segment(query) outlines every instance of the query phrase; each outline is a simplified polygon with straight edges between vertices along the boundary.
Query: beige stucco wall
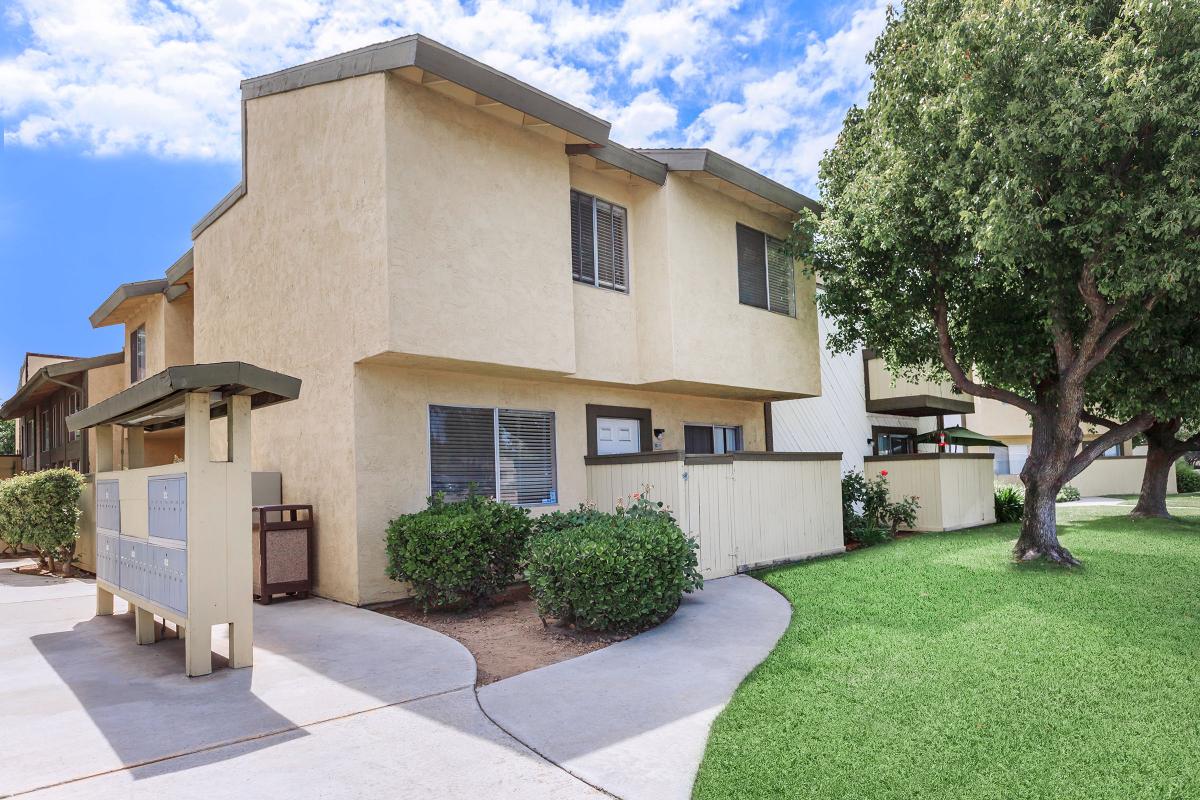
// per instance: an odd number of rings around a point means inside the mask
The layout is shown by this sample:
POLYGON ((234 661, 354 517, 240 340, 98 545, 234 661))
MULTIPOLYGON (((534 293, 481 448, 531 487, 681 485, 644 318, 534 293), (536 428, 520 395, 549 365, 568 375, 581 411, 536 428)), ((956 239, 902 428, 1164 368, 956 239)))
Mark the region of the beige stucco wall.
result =
MULTIPOLYGON (((126 388, 128 383, 128 364, 121 363, 88 371, 86 406, 92 406, 116 394, 126 388)), ((85 473, 94 472, 97 447, 97 431, 93 428, 86 430, 88 458, 89 463, 81 466, 85 473)), ((122 434, 118 428, 110 432, 115 442, 114 457, 118 462, 115 466, 119 468, 123 463, 119 454, 121 450, 120 443, 122 434)))
POLYGON ((573 291, 570 273, 568 162, 561 143, 513 125, 398 77, 386 78, 386 161, 381 162, 387 173, 389 340, 386 350, 430 358, 495 364, 563 374, 575 371, 573 291))
POLYGON ((357 601, 356 507, 352 378, 355 360, 387 348, 387 317, 383 97, 384 75, 373 75, 258 99, 247 103, 249 192, 195 241, 195 361, 241 360, 301 378, 300 400, 253 412, 253 468, 283 472, 283 502, 314 504, 316 521, 316 592, 348 602, 357 601))
MULTIPOLYGON (((669 174, 662 191, 667 225, 668 294, 659 302, 670 302, 671 348, 672 365, 667 371, 644 370, 643 379, 648 382, 743 387, 767 396, 786 397, 814 396, 820 393, 820 369, 814 282, 796 270, 796 318, 739 303, 735 227, 738 222, 785 240, 790 234, 790 225, 679 174, 669 174)), ((650 347, 664 347, 666 342, 644 342, 650 347)))
POLYGON ((913 530, 924 531, 956 530, 995 522, 993 466, 991 457, 987 455, 929 454, 915 458, 874 456, 865 459, 864 474, 871 479, 886 471, 890 498, 894 501, 914 495, 920 504, 913 530))
MULTIPOLYGON (((1069 482, 1085 497, 1124 494, 1139 495, 1144 474, 1146 458, 1137 456, 1099 457, 1069 482)), ((1173 468, 1169 473, 1167 491, 1168 495, 1177 493, 1176 474, 1173 468)))
POLYGON ((974 402, 978 410, 980 400, 969 395, 953 392, 953 383, 928 380, 916 381, 893 375, 882 358, 871 358, 866 361, 866 373, 869 389, 869 400, 881 400, 925 395, 959 401, 974 402))
POLYGON ((193 363, 193 337, 194 303, 193 293, 189 293, 169 302, 164 294, 148 295, 124 323, 124 342, 125 362, 123 368, 125 387, 129 385, 131 357, 130 348, 130 335, 139 327, 144 325, 146 333, 146 378, 155 375, 168 367, 193 363))
MULTIPOLYGON (((746 450, 764 450, 764 420, 762 403, 583 385, 572 382, 497 378, 362 363, 357 367, 354 394, 358 564, 358 603, 376 602, 402 596, 402 587, 384 576, 384 534, 389 519, 423 508, 429 491, 428 405, 439 404, 554 411, 556 423, 558 505, 538 510, 568 509, 588 499, 587 471, 584 462, 587 440, 585 407, 587 403, 650 408, 653 428, 665 428, 664 449, 682 449, 684 422, 741 425, 746 450)), ((317 510, 319 527, 330 515, 317 510)), ((342 544, 347 551, 353 549, 353 537, 342 544)), ((328 567, 321 565, 317 570, 323 575, 328 567)))

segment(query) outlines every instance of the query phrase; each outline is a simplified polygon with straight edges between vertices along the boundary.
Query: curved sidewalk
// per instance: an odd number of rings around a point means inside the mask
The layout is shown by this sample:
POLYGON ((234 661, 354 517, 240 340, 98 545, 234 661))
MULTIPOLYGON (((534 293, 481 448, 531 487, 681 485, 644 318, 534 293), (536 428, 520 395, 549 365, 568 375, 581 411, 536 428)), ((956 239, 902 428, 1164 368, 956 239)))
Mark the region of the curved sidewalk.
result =
POLYGON ((626 800, 688 798, 702 756, 711 724, 744 677, 765 658, 789 624, 791 605, 771 588, 745 575, 706 582, 704 591, 688 595, 675 615, 656 629, 595 652, 494 683, 478 690, 479 703, 491 719, 526 745, 588 783, 626 800))

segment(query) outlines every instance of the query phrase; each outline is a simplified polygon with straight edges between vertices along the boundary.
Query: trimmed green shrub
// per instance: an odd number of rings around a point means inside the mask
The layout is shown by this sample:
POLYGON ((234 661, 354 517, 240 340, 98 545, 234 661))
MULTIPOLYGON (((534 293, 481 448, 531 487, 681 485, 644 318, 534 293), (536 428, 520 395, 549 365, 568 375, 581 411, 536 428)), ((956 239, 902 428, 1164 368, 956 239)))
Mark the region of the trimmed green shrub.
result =
POLYGON ((1021 488, 1012 484, 1003 484, 995 487, 994 496, 994 504, 996 520, 1001 523, 1017 522, 1023 518, 1024 494, 1021 488))
POLYGON ((1184 460, 1179 460, 1176 465, 1177 490, 1181 493, 1187 493, 1200 492, 1200 472, 1195 469, 1184 460))
POLYGON ((472 495, 460 502, 446 502, 440 494, 428 499, 428 507, 423 511, 398 517, 389 523, 386 540, 388 577, 410 583, 416 601, 426 610, 437 607, 464 608, 485 603, 518 578, 521 557, 533 528, 528 510, 484 497, 472 495))
POLYGON ((36 552, 44 567, 52 571, 60 568, 65 569, 73 563, 78 536, 79 501, 85 482, 84 476, 72 469, 60 468, 19 475, 0 482, 0 537, 14 547, 30 549, 36 552))
POLYGON ((587 513, 585 523, 579 527, 549 528, 530 539, 526 575, 540 614, 586 630, 636 632, 660 623, 675 613, 683 594, 704 587, 698 568, 698 542, 686 536, 661 505, 638 498, 630 508, 620 508, 616 514, 587 513))
POLYGON ((607 519, 610 515, 600 511, 593 507, 582 503, 575 509, 564 511, 557 511, 541 515, 533 520, 534 531, 538 534, 551 533, 584 526, 590 523, 607 519))
POLYGON ((912 496, 904 497, 895 503, 889 500, 889 487, 886 470, 874 479, 867 479, 861 472, 851 471, 842 477, 842 503, 844 534, 847 541, 853 541, 865 545, 877 544, 892 539, 901 525, 911 527, 915 525, 917 511, 920 507, 919 498, 912 496))
POLYGON ((1081 495, 1078 489, 1070 484, 1066 484, 1060 489, 1055 502, 1073 502, 1081 499, 1081 495))

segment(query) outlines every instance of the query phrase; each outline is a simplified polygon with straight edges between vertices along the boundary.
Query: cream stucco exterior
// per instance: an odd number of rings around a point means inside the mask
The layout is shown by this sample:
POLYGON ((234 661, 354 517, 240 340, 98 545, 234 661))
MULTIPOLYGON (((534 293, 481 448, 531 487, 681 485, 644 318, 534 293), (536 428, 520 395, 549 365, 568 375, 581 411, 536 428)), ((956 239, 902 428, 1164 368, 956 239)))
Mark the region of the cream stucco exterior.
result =
POLYGON ((735 227, 738 222, 783 237, 789 223, 675 172, 661 185, 619 170, 593 171, 568 155, 559 141, 391 74, 376 73, 250 99, 246 103, 246 192, 194 239, 195 362, 241 360, 299 377, 305 386, 299 401, 255 414, 254 469, 282 472, 284 501, 315 505, 317 593, 354 604, 400 597, 403 588, 384 577, 384 531, 389 518, 421 508, 429 491, 428 406, 432 403, 554 411, 559 508, 587 500, 585 406, 599 404, 648 408, 668 447, 683 447, 683 422, 741 425, 746 450, 765 449, 763 399, 817 395, 820 381, 812 282, 797 274, 796 318, 738 304, 735 227), (569 199, 573 187, 627 207, 630 292, 621 294, 572 281, 569 199))
POLYGON ((902 456, 874 456, 866 458, 865 473, 869 479, 887 472, 890 497, 894 502, 906 497, 917 497, 919 505, 913 531, 952 531, 996 522, 993 498, 993 472, 991 455, 972 454, 922 454, 902 456))

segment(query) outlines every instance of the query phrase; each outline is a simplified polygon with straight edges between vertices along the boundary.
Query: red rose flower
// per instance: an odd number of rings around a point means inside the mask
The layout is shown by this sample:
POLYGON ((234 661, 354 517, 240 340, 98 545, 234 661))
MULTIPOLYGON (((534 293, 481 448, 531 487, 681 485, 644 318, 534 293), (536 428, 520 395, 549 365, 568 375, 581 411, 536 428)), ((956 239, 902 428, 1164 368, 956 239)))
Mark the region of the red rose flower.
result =
POLYGON ((885 470, 881 470, 881 476, 882 476, 886 477, 888 474, 889 473, 885 470))

